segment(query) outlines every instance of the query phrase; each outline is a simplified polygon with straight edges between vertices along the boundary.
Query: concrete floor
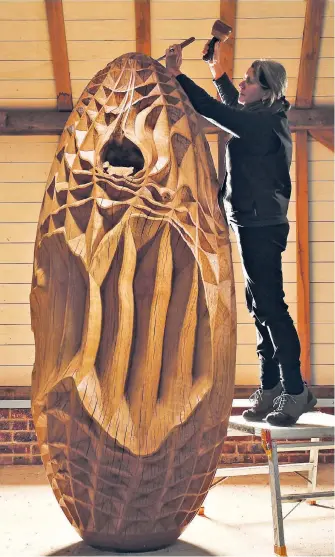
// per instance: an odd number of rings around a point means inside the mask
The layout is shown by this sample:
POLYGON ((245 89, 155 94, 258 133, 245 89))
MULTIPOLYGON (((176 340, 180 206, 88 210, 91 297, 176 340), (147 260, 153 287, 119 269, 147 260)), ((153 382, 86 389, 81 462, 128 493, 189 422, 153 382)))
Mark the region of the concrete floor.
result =
MULTIPOLYGON (((206 500, 206 517, 197 516, 187 528, 177 543, 169 548, 143 555, 195 556, 218 555, 228 557, 266 557, 273 555, 273 539, 270 495, 266 475, 229 478, 222 486, 217 487, 210 492, 206 500)), ((116 555, 112 552, 103 552, 85 545, 62 513, 48 483, 42 466, 9 466, 0 468, 0 557, 28 557, 77 555, 81 556, 116 555)), ((289 556, 316 556, 321 557, 334 555, 334 522, 333 499, 322 500, 321 506, 310 506, 303 502, 284 522, 286 544, 289 556)), ((305 488, 306 483, 297 474, 281 474, 282 493, 294 492, 305 488)), ((320 465, 318 485, 319 489, 333 489, 334 471, 333 465, 320 465)), ((284 515, 292 508, 293 504, 284 504, 283 509, 284 515)))

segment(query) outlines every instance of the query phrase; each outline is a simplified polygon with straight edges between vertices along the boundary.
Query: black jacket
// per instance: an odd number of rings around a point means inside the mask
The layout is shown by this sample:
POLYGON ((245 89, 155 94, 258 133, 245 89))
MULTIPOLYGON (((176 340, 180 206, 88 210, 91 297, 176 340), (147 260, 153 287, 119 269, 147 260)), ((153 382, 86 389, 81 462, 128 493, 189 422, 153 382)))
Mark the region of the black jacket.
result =
POLYGON ((259 101, 241 107, 238 103, 238 92, 226 74, 214 82, 222 99, 222 103, 212 97, 185 75, 181 74, 176 78, 185 91, 196 111, 234 136, 227 144, 226 155, 226 174, 222 189, 225 207, 229 222, 241 226, 263 226, 283 223, 287 223, 287 212, 291 191, 291 182, 289 172, 292 155, 292 141, 285 109, 283 101, 276 101, 270 108, 259 101))

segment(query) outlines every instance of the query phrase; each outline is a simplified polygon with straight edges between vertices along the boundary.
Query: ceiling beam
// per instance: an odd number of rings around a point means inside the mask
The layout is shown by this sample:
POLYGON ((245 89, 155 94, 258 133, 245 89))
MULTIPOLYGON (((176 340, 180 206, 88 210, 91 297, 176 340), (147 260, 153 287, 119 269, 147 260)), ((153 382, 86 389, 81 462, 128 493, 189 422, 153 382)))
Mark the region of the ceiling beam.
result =
MULTIPOLYGON (((50 110, 19 110, 11 109, 9 110, 0 110, 0 135, 54 135, 61 134, 70 112, 58 112, 50 110)), ((291 132, 302 130, 318 131, 325 131, 333 129, 334 115, 334 108, 331 104, 330 106, 322 106, 309 109, 299 109, 291 108, 288 114, 291 132)), ((221 128, 210 123, 206 119, 199 116, 199 123, 206 134, 215 134, 220 133, 221 128)))
POLYGON ((47 17, 51 50, 54 75, 56 88, 57 102, 57 107, 58 111, 71 111, 73 107, 71 82, 70 77, 69 66, 63 9, 62 0, 45 0, 45 4, 47 17))
POLYGON ((136 37, 136 52, 148 55, 149 57, 151 54, 151 38, 150 15, 150 0, 135 0, 135 15, 136 37))
POLYGON ((312 106, 312 101, 318 62, 324 11, 325 0, 307 0, 306 7, 304 28, 301 53, 295 106, 298 108, 306 108, 312 106))

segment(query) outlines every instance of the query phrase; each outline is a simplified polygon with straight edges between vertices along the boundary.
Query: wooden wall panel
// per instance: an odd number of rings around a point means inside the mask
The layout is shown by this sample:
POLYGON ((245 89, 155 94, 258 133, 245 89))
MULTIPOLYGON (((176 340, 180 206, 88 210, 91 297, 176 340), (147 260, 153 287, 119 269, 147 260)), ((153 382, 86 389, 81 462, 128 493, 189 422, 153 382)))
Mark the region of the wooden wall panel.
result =
POLYGON ((151 0, 151 34, 152 40, 151 45, 152 53, 152 57, 157 58, 164 54, 165 49, 171 44, 175 42, 179 42, 191 36, 195 36, 197 40, 193 44, 186 47, 183 53, 184 62, 182 68, 191 78, 196 80, 199 85, 212 95, 216 97, 216 90, 212 82, 211 74, 207 64, 201 60, 201 52, 204 44, 211 35, 211 30, 214 20, 220 18, 220 2, 207 1, 203 2, 198 1, 192 2, 181 2, 181 10, 177 6, 175 2, 162 2, 155 0, 151 0))
POLYGON ((0 385, 29 385, 32 370, 33 339, 30 329, 29 296, 32 271, 33 250, 36 232, 36 224, 45 187, 46 180, 58 141, 58 136, 15 137, 1 136, 0 141, 0 323, 0 385))
POLYGON ((78 0, 63 0, 65 25, 68 47, 68 53, 74 104, 78 99, 90 79, 110 61, 123 54, 136 51, 135 30, 135 10, 133 0, 112 1, 110 0, 89 2, 78 0))
MULTIPOLYGON (((328 368, 319 364, 329 364, 334 366, 334 338, 326 337, 327 343, 321 337, 327 327, 334 327, 334 230, 327 228, 322 238, 318 236, 316 240, 310 244, 310 268, 311 282, 310 286, 311 308, 311 321, 316 325, 311 330, 311 356, 315 350, 319 354, 321 347, 324 351, 324 359, 312 360, 312 383, 321 382, 328 385, 330 381, 330 374, 328 368)), ((310 138, 308 142, 309 178, 310 205, 314 205, 315 209, 314 214, 309 223, 310 235, 313 235, 315 229, 319 224, 334 225, 334 182, 333 153, 320 143, 310 138)))
MULTIPOLYGON (((32 256, 39 209, 45 186, 45 181, 59 137, 0 137, 0 385, 29 385, 32 368, 33 338, 30 328, 29 301, 32 256)), ((334 199, 332 153, 309 138, 308 147, 310 182, 309 224, 311 269, 311 351, 313 383, 332 384, 334 356, 332 346, 334 336, 333 301, 334 222, 332 203, 334 199)), ((132 1, 99 1, 63 0, 73 92, 75 101, 91 77, 110 60, 126 52, 135 50, 134 6, 132 1)), ((0 105, 6 96, 10 106, 55 106, 54 87, 49 77, 51 67, 49 46, 43 35, 43 26, 47 27, 42 1, 30 2, 31 12, 26 2, 0 2, 0 28, 3 21, 22 19, 15 39, 1 44, 0 78, 1 82, 0 105), (29 34, 28 23, 40 34, 35 41, 26 41, 29 34)), ((290 82, 290 95, 294 97, 301 46, 305 1, 268 1, 238 0, 234 76, 237 82, 252 60, 261 57, 273 57, 286 65, 290 82)), ((203 43, 208 38, 213 20, 219 17, 220 1, 178 0, 161 1, 151 0, 152 57, 159 57, 170 43, 194 35, 199 39, 184 51, 185 60, 183 69, 211 94, 216 94, 208 67, 200 59, 203 43)), ((235 272, 238 315, 238 345, 237 384, 258 384, 258 369, 255 347, 255 328, 244 304, 244 284, 235 240, 232 234, 232 247, 235 272)), ((331 94, 333 45, 332 32, 333 4, 328 1, 326 9, 327 20, 322 33, 319 68, 315 102, 328 102, 331 94)), ((283 259, 286 299, 290 304, 292 318, 296 319, 295 224, 295 166, 293 162, 291 174, 293 179, 292 203, 290 208, 291 228, 288 247, 283 259)), ((208 136, 214 163, 218 160, 217 137, 208 136)))
POLYGON ((54 81, 44 0, 29 2, 18 2, 14 1, 8 2, 0 2, 0 104, 1 108, 23 107, 28 108, 33 107, 56 108, 56 91, 54 81))
MULTIPOLYGON (((236 85, 243 71, 246 71, 252 61, 257 58, 272 58, 281 62, 287 69, 289 80, 287 98, 293 103, 296 94, 298 70, 294 71, 299 64, 306 7, 305 0, 284 2, 274 1, 250 2, 246 0, 238 1, 234 75, 236 85)), ((320 60, 313 99, 314 103, 323 104, 331 104, 334 93, 333 77, 334 33, 334 6, 332 0, 327 0, 321 36, 320 55, 320 60)))

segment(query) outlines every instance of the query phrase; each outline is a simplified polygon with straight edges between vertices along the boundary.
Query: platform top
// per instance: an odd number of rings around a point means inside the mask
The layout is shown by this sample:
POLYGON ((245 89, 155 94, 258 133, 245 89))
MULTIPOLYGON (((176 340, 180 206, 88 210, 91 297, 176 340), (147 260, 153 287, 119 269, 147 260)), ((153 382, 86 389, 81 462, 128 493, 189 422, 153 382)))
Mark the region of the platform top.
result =
POLYGON ((229 420, 229 428, 232 430, 238 430, 252 435, 261 436, 262 430, 270 431, 272 439, 305 439, 329 437, 334 438, 335 419, 333 415, 320 412, 309 412, 302 415, 295 425, 287 427, 280 427, 271 425, 264 421, 247 421, 241 416, 231 416, 229 420))

